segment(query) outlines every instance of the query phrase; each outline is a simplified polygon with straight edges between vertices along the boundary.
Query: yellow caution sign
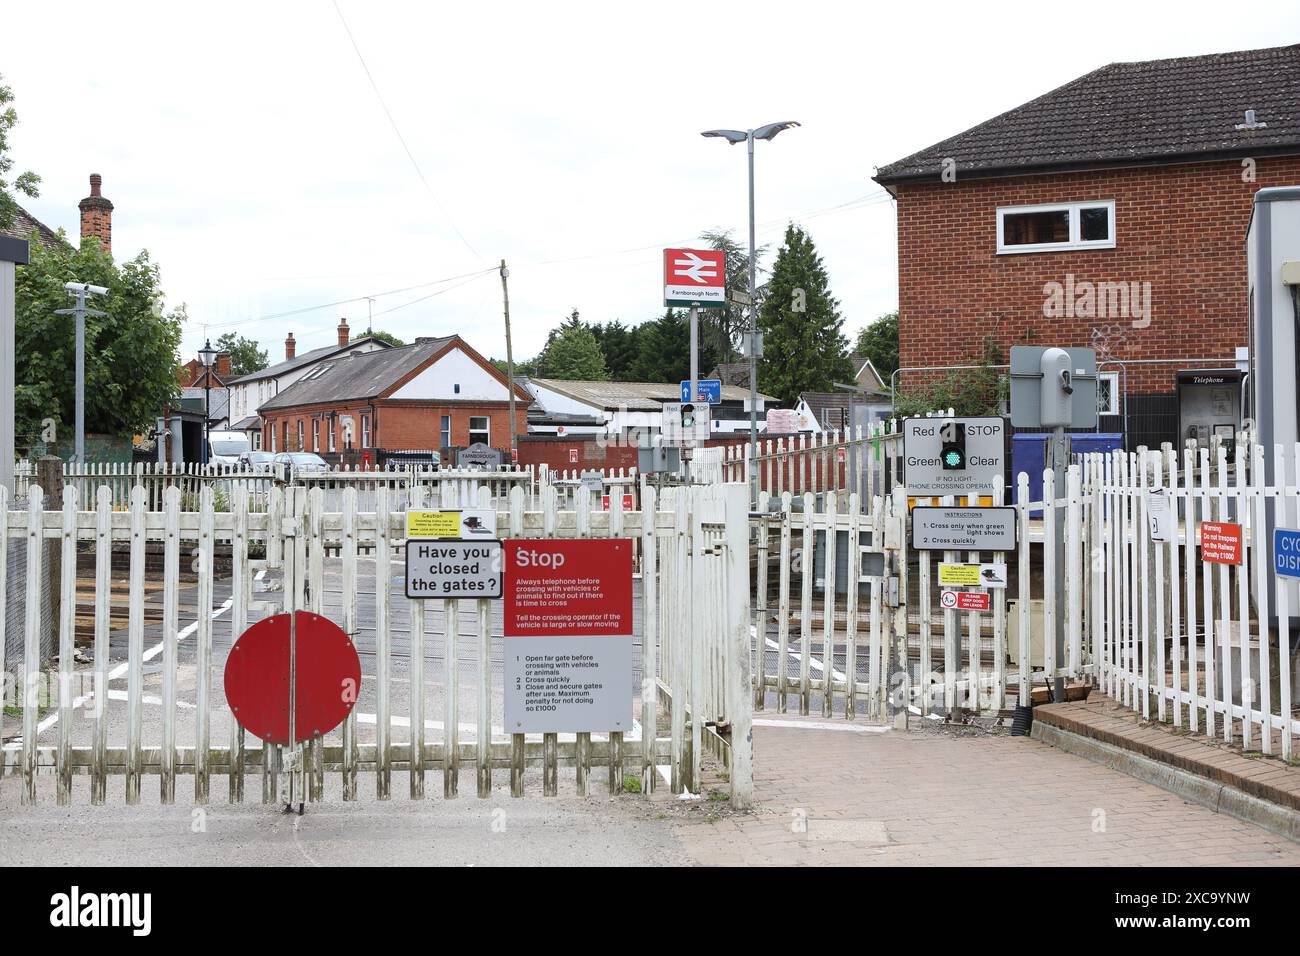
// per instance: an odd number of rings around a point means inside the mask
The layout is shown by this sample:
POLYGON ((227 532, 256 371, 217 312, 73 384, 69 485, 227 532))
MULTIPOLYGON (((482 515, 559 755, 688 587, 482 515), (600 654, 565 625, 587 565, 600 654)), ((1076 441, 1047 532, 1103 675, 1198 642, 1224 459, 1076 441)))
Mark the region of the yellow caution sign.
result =
POLYGON ((939 564, 939 585, 944 586, 980 586, 980 564, 939 564))
POLYGON ((406 517, 406 537, 411 538, 461 538, 461 510, 451 511, 408 511, 406 517))

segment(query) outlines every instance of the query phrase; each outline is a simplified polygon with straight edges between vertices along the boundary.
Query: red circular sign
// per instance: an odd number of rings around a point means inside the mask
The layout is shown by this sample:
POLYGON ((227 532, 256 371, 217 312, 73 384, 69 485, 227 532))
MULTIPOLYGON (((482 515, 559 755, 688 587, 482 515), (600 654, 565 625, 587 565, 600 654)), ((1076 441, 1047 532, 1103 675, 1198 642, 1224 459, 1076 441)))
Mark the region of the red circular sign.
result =
MULTIPOLYGON (((240 725, 267 743, 289 744, 289 702, 290 614, 282 613, 253 624, 236 641, 227 659, 224 678, 227 701, 240 725)), ((325 617, 300 610, 296 614, 295 654, 296 671, 294 736, 298 742, 309 740, 316 734, 328 733, 342 722, 352 710, 360 690, 360 662, 355 647, 341 627, 325 617)))

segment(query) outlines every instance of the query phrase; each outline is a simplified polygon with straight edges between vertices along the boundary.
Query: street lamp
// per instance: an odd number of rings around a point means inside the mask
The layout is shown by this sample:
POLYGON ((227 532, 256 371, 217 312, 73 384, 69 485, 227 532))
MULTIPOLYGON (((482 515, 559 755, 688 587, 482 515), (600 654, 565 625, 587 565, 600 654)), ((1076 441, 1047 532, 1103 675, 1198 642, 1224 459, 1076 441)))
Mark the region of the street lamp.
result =
POLYGON ((749 243, 748 273, 751 316, 747 353, 749 368, 750 394, 750 492, 752 505, 757 508, 758 495, 757 472, 757 426, 756 347, 758 334, 757 325, 757 311, 754 305, 756 294, 756 260, 754 182, 754 140, 772 140, 782 130, 800 126, 796 121, 783 121, 744 131, 734 130, 716 130, 704 131, 701 135, 705 137, 719 137, 734 145, 744 142, 748 147, 749 243))
POLYGON ((210 440, 210 396, 211 370, 218 352, 210 346, 210 340, 205 340, 205 346, 198 351, 198 356, 205 369, 205 425, 203 446, 201 460, 202 464, 206 466, 209 460, 210 440))

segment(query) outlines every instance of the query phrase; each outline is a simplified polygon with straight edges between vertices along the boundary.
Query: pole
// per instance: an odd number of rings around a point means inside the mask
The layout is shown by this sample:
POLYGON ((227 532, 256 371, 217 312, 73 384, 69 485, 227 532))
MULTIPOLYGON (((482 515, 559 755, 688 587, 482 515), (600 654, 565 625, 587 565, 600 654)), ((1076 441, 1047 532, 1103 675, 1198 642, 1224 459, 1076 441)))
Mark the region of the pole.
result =
POLYGON ((85 331, 86 293, 84 289, 77 293, 77 301, 75 309, 76 369, 75 374, 75 441, 74 460, 80 464, 85 462, 85 396, 84 392, 85 378, 85 331))
POLYGON ((691 305, 689 315, 690 357, 690 368, 689 402, 694 403, 698 392, 699 371, 698 366, 698 323, 699 313, 698 306, 691 305))
POLYGON ((208 465, 209 458, 210 436, 210 391, 211 367, 205 368, 205 407, 204 438, 201 461, 204 466, 208 465))
POLYGON ((511 330, 507 281, 509 273, 505 260, 501 259, 500 272, 502 287, 507 356, 507 368, 509 399, 509 425, 511 460, 513 466, 517 461, 516 402, 511 330))
MULTIPOLYGON (((1067 508, 1055 508, 1055 551, 1058 561, 1055 578, 1055 597, 1056 607, 1055 624, 1056 668, 1062 668, 1065 657, 1065 577, 1064 568, 1067 508)), ((1066 440, 1064 426, 1056 426, 1053 431, 1053 453, 1052 462, 1055 484, 1055 495, 1058 499, 1066 495, 1066 440)), ((1065 701, 1064 678, 1056 675, 1053 682, 1053 701, 1059 703, 1065 701)))
POLYGON ((748 353, 750 396, 750 491, 751 507, 758 508, 757 450, 757 388, 756 384, 757 366, 756 348, 758 327, 756 301, 756 235, 755 212, 754 171, 754 131, 750 128, 747 132, 748 160, 749 227, 749 252, 748 271, 751 320, 748 353))

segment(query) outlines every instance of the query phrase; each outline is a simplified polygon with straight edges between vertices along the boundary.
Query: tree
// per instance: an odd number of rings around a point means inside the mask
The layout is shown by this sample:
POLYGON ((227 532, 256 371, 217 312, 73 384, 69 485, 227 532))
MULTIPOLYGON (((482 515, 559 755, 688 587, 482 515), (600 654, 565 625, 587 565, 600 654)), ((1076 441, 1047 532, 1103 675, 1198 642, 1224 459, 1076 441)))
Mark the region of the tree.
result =
POLYGON ((32 171, 21 172, 9 182, 8 175, 13 166, 13 160, 9 155, 9 134, 17 124, 17 113, 10 104, 14 98, 11 89, 0 82, 0 231, 9 230, 15 219, 18 206, 12 193, 17 192, 29 197, 35 197, 39 194, 38 187, 41 178, 32 171))
POLYGON ((383 342, 393 347, 403 347, 406 343, 402 340, 394 335, 385 331, 372 330, 366 334, 373 338, 383 342))
POLYGON ((827 274, 811 239, 801 227, 791 223, 787 228, 782 246, 778 251, 766 295, 759 312, 759 325, 764 334, 764 355, 759 364, 759 388, 783 402, 792 403, 804 391, 830 391, 835 383, 851 383, 853 370, 847 354, 848 343, 842 331, 843 322, 838 310, 839 302, 831 295, 827 274))
POLYGON ((229 352, 231 357, 231 372, 233 377, 250 374, 267 368, 269 361, 268 353, 260 348, 257 342, 233 332, 229 332, 217 338, 216 347, 219 351, 229 352))
POLYGON ((882 316, 859 332, 855 347, 857 353, 869 359, 887 383, 890 375, 899 367, 899 313, 895 311, 882 316))
POLYGON ((572 324, 566 322, 548 344, 540 360, 538 373, 540 377, 573 380, 604 380, 608 378, 603 354, 595 337, 589 329, 580 323, 572 324))
POLYGON ((96 238, 87 237, 75 248, 64 241, 51 248, 32 241, 29 264, 16 271, 16 430, 19 438, 34 441, 47 417, 62 426, 74 422, 75 368, 75 317, 54 313, 72 304, 63 284, 74 280, 108 287, 109 293, 92 301, 106 316, 87 316, 85 350, 86 432, 126 437, 149 430, 165 404, 178 400, 177 355, 185 313, 184 305, 164 313, 158 268, 144 250, 134 259, 117 266, 96 238))
POLYGON ((615 381, 634 381, 634 367, 638 355, 639 327, 627 327, 616 319, 602 325, 591 325, 590 329, 597 340, 605 359, 605 366, 609 379, 615 381))

